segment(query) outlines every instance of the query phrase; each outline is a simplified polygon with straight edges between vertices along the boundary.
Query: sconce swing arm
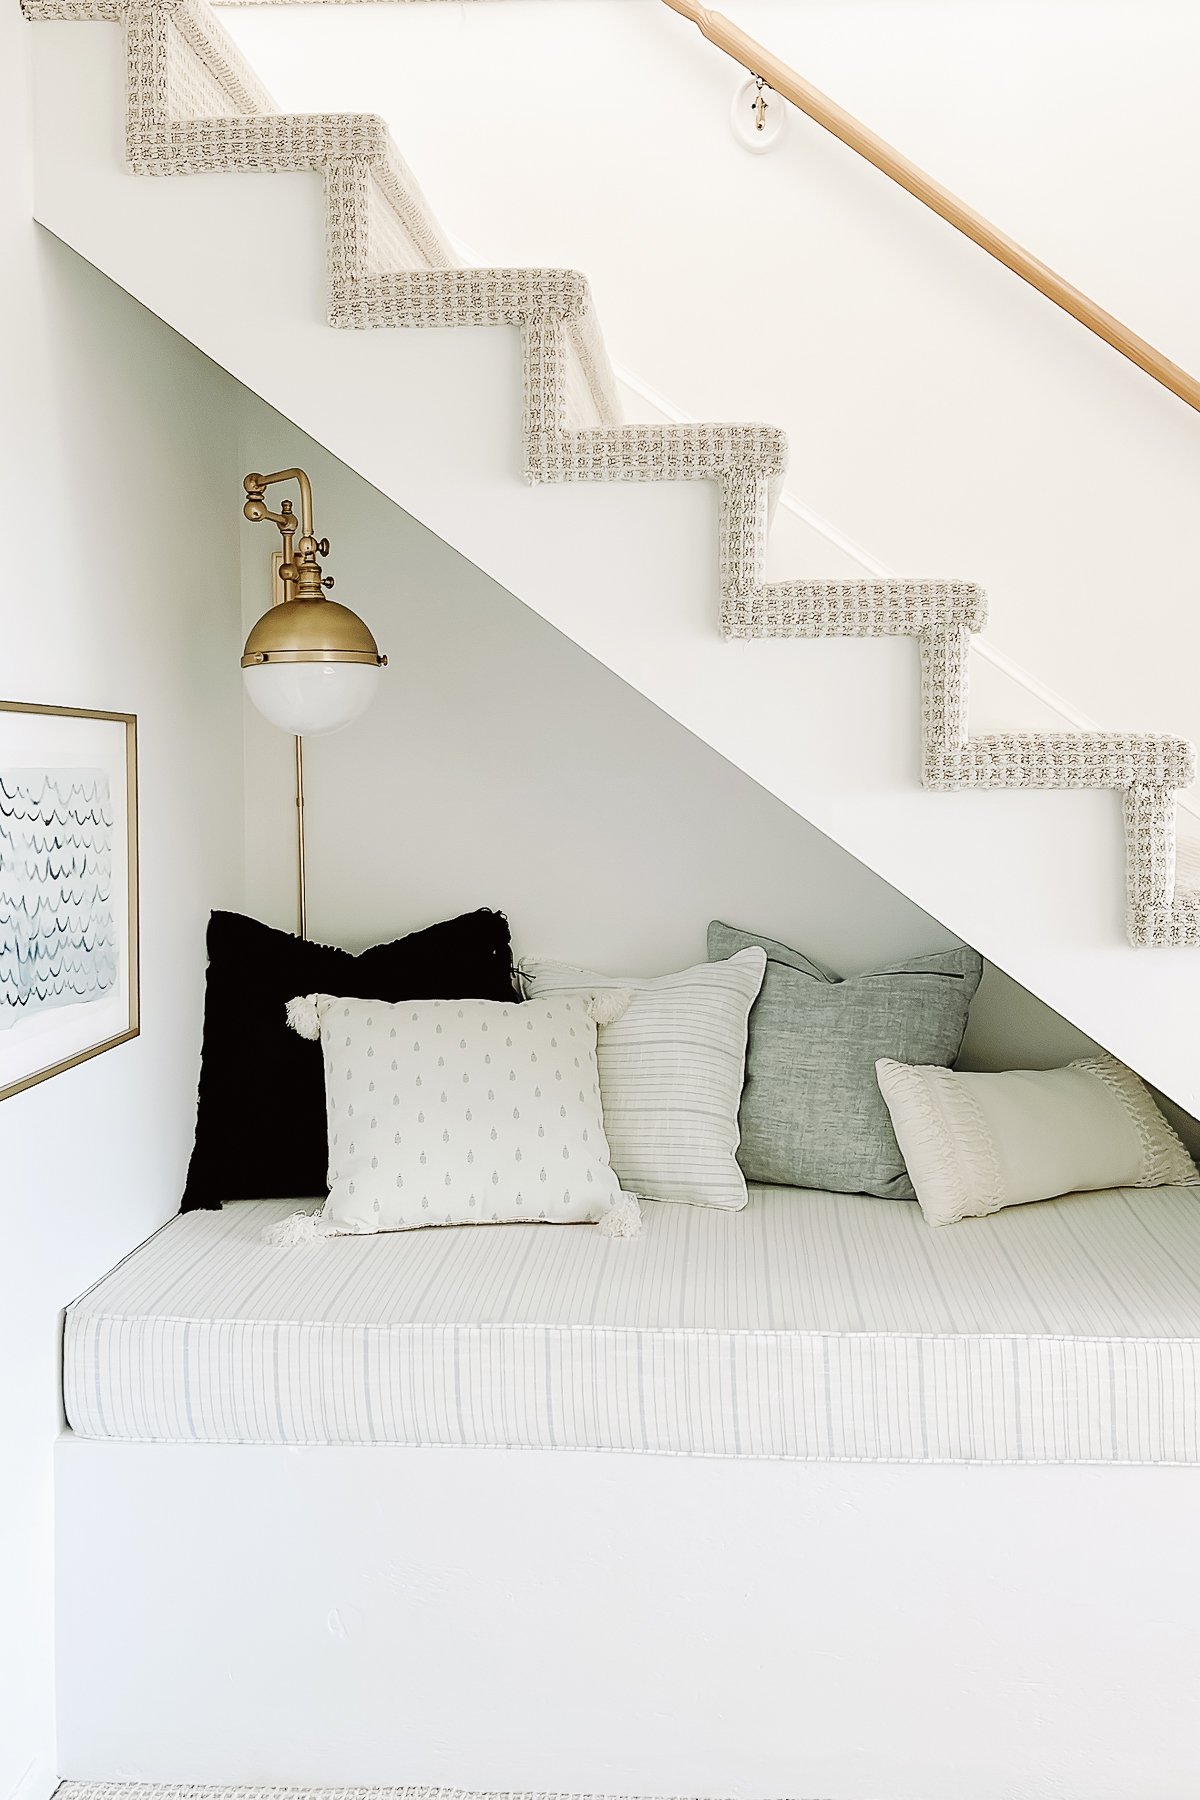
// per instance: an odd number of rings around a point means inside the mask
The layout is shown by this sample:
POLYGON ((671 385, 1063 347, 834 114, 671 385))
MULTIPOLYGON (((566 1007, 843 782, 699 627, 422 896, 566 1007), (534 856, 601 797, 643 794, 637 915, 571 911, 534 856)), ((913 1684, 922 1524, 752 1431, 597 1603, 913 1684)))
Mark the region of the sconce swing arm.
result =
POLYGON ((284 601, 322 598, 322 591, 334 587, 334 577, 323 577, 317 558, 328 556, 330 546, 328 538, 315 538, 313 499, 311 484, 305 472, 297 467, 266 475, 252 473, 245 476, 243 485, 247 496, 243 509, 244 515, 251 522, 268 520, 276 524, 283 540, 283 560, 279 572, 284 591, 284 601), (301 513, 298 521, 291 500, 282 500, 280 512, 274 512, 266 505, 264 497, 266 488, 288 480, 295 480, 300 488, 301 513), (300 533, 298 546, 294 541, 298 525, 300 533))
POLYGON ((284 547, 279 572, 283 597, 251 633, 242 662, 244 669, 269 663, 326 661, 386 666, 387 658, 381 655, 370 632, 357 615, 324 596, 334 585, 334 578, 322 575, 321 559, 329 554, 329 539, 316 537, 311 483, 304 470, 294 467, 268 474, 250 473, 244 477, 245 500, 242 511, 249 522, 271 521, 278 528, 284 547), (277 512, 266 505, 266 489, 286 481, 296 481, 300 492, 300 514, 297 518, 292 501, 283 499, 277 512), (278 608, 286 607, 289 625, 285 628, 278 608))

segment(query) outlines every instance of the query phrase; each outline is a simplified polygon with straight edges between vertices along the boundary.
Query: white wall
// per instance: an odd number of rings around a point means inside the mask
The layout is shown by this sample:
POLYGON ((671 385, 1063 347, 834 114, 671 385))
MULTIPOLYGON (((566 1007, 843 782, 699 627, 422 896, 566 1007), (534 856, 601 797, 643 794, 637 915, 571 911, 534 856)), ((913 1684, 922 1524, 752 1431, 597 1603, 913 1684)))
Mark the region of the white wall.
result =
MULTIPOLYGON (((329 535, 336 596, 365 615, 391 660, 373 710, 346 732, 308 741, 306 752, 309 921, 311 935, 357 947, 482 904, 508 911, 518 953, 558 955, 615 972, 660 973, 704 959, 706 926, 713 916, 780 937, 846 974, 957 942, 941 925, 508 594, 504 589, 249 393, 242 389, 242 465, 259 468, 302 462, 315 481, 318 531, 329 535)), ((247 710, 247 910, 290 930, 295 918, 292 743, 247 710)), ((966 1059, 978 1067, 1049 1066, 1089 1050, 1089 1040, 996 969, 989 969, 973 1012, 966 1059)), ((247 629, 267 603, 272 532, 247 525, 242 536, 247 629)))
POLYGON ((0 485, 5 575, 0 611, 0 697, 133 711, 139 715, 141 796, 142 1036, 0 1105, 0 1444, 0 1797, 47 1795, 55 1781, 52 1675, 51 1448, 61 1419, 58 1354, 61 1308, 177 1209, 194 1108, 206 909, 238 903, 241 886, 241 756, 236 583, 237 494, 226 486, 232 450, 232 382, 30 221, 25 83, 30 36, 16 5, 0 9, 0 230, 4 279, 0 305, 0 485))
MULTIPOLYGON (((1200 482, 1200 419, 796 113, 777 152, 752 158, 733 143, 726 117, 741 71, 656 0, 503 0, 503 4, 225 10, 221 17, 289 108, 371 108, 385 114, 444 223, 480 262, 562 262, 590 273, 613 356, 692 417, 768 417, 791 434, 790 489, 883 563, 905 574, 951 574, 980 579, 992 593, 991 641, 1077 709, 1106 725, 1200 733, 1200 699, 1193 674, 1200 644, 1193 500, 1200 482)), ((1200 198, 1191 119, 1200 66, 1200 10, 1182 0, 971 0, 737 0, 726 12, 1182 364, 1200 370, 1197 236, 1183 227, 1200 198)))
MULTIPOLYGON (((247 466, 306 457, 317 479, 321 529, 334 535, 339 591, 376 623, 394 660, 385 701, 360 729, 309 750, 312 929, 354 944, 481 902, 508 907, 520 946, 653 970, 699 957, 711 913, 785 936, 846 971, 948 940, 913 906, 279 420, 247 400, 240 446, 230 435, 237 390, 157 323, 29 225, 24 159, 24 28, 14 7, 0 20, 0 63, 15 89, 4 105, 4 500, 8 574, 0 658, 5 696, 137 710, 141 726, 144 1022, 141 1039, 0 1106, 5 1442, 0 1610, 0 1795, 38 1795, 53 1782, 49 1446, 58 1422, 57 1339, 60 1307, 174 1211, 190 1137, 201 994, 203 921, 210 906, 241 903, 244 825, 249 909, 291 923, 289 744, 254 722, 249 734, 243 820, 235 610, 238 477, 247 466)), ((975 1019, 976 1062, 1057 1061, 1080 1047, 1080 1035, 997 975, 989 976, 975 1019)), ((244 564, 266 559, 269 533, 242 529, 244 564)))

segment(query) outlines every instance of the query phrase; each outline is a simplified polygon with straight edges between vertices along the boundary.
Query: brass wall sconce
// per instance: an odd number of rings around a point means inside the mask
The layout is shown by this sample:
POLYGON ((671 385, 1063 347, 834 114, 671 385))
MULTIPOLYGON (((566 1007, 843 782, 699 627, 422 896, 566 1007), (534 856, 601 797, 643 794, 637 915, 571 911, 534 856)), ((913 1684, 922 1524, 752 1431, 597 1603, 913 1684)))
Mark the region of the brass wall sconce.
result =
POLYGON ((329 541, 315 537, 311 483, 304 471, 294 468, 267 475, 246 475, 244 514, 249 521, 269 520, 277 526, 284 544, 279 574, 283 595, 252 628, 241 659, 247 695, 270 722, 298 736, 335 731, 354 721, 371 702, 386 661, 367 625, 351 610, 325 597, 333 577, 324 577, 318 557, 328 555, 329 541), (279 512, 270 511, 263 497, 268 486, 294 479, 300 487, 301 513, 298 520, 290 500, 283 500, 279 512))
POLYGON ((276 600, 251 629, 241 660, 246 694, 266 719, 295 738, 297 830, 298 930, 306 936, 306 895, 303 736, 339 730, 359 717, 373 698, 388 658, 380 653, 374 635, 356 613, 325 596, 334 579, 323 575, 319 559, 328 555, 329 541, 315 537, 312 489, 304 470, 292 468, 265 475, 253 473, 244 476, 244 516, 253 523, 268 519, 279 529, 283 552, 276 560, 276 600), (292 479, 299 485, 301 509, 298 519, 291 501, 284 498, 277 513, 266 506, 265 489, 292 479))

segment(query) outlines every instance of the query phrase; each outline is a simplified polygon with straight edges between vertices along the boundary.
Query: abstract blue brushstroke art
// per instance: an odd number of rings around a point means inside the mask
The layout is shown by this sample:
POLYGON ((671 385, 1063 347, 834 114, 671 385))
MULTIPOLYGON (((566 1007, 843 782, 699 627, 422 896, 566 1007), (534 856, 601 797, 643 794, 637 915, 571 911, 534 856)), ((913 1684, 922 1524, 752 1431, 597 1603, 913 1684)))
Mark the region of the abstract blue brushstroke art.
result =
POLYGON ((93 768, 0 768, 0 1030, 53 1009, 96 1002, 112 994, 118 979, 118 955, 113 900, 114 810, 107 771, 93 768))

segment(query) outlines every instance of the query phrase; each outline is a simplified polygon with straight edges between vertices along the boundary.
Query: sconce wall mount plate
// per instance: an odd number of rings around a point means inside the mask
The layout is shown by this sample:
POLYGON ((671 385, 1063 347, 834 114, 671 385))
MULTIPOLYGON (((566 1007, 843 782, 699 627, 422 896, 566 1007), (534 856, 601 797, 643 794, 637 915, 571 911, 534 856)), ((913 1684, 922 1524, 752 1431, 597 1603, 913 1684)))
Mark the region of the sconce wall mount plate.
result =
POLYGON ((785 100, 759 77, 751 76, 737 87, 731 106, 730 121, 733 133, 742 147, 755 154, 763 154, 775 147, 783 132, 786 109, 785 100))

